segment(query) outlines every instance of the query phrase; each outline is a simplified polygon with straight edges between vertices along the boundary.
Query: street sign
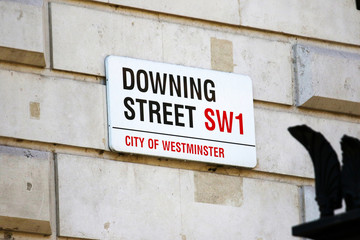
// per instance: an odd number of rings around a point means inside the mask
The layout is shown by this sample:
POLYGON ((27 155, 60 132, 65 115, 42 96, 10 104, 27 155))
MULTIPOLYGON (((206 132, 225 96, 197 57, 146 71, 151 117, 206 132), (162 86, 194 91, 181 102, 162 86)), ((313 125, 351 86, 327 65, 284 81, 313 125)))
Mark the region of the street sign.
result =
POLYGON ((254 115, 253 107, 252 84, 251 80, 248 76, 236 74, 169 64, 116 56, 108 56, 105 61, 108 114, 109 140, 109 146, 112 151, 132 153, 171 158, 246 167, 255 167, 256 161, 254 115))

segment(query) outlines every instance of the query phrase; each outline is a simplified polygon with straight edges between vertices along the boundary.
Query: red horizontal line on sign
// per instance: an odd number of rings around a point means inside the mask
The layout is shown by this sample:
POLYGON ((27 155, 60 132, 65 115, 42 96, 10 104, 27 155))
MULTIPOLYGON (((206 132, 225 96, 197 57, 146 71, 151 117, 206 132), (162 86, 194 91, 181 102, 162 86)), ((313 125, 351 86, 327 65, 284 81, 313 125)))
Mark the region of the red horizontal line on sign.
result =
POLYGON ((162 133, 148 131, 133 129, 124 128, 116 127, 111 127, 114 129, 123 130, 139 132, 148 133, 152 134, 163 135, 177 137, 193 139, 197 140, 208 141, 216 142, 221 143, 231 144, 244 146, 255 147, 255 145, 249 144, 240 143, 232 142, 222 141, 210 139, 201 138, 186 136, 172 134, 162 133))

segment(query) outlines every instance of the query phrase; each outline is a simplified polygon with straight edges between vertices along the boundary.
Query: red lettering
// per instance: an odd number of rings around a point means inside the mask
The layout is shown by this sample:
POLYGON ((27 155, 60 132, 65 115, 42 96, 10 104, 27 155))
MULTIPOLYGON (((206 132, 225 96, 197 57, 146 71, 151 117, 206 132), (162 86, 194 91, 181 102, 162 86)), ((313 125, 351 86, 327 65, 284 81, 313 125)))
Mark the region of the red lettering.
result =
POLYGON ((140 145, 139 147, 143 147, 144 139, 144 138, 132 136, 126 136, 125 138, 125 142, 126 146, 133 146, 138 147, 138 144, 140 145))
POLYGON ((220 111, 218 110, 216 110, 217 117, 219 125, 219 128, 221 132, 224 132, 224 128, 226 124, 227 132, 229 133, 233 132, 232 131, 233 112, 230 112, 230 123, 228 123, 228 119, 226 113, 226 111, 223 111, 223 115, 221 120, 220 113, 220 111))
POLYGON ((223 148, 219 148, 219 157, 224 158, 224 149, 223 148))
POLYGON ((130 136, 126 136, 125 138, 125 142, 126 146, 130 146, 132 144, 128 141, 130 141, 130 136))
POLYGON ((180 142, 176 142, 176 151, 179 152, 181 151, 181 146, 180 148, 181 144, 180 142))
POLYGON ((169 151, 170 149, 170 145, 168 141, 162 141, 163 147, 164 150, 169 151))
MULTIPOLYGON (((220 158, 224 158, 224 149, 219 147, 203 145, 192 144, 180 142, 172 141, 168 141, 162 140, 162 142, 163 150, 187 154, 199 155, 213 157, 220 158)), ((153 138, 152 141, 154 141, 153 138)))
POLYGON ((144 138, 139 138, 141 144, 141 148, 143 148, 143 146, 144 138))
POLYGON ((207 122, 205 122, 205 128, 206 126, 207 130, 212 131, 215 129, 215 122, 209 115, 210 112, 211 116, 214 116, 214 111, 212 109, 208 108, 206 108, 204 113, 206 118, 207 118, 210 123, 210 124, 207 122))
POLYGON ((214 147, 214 157, 218 157, 218 148, 216 147, 214 147))
POLYGON ((212 146, 208 146, 209 150, 210 149, 209 153, 210 151, 209 155, 212 156, 213 153, 212 152, 213 147, 212 146))
POLYGON ((208 154, 208 146, 204 146, 204 155, 207 156, 208 154))
POLYGON ((239 124, 240 134, 243 135, 244 134, 243 129, 243 118, 241 113, 236 117, 234 118, 238 120, 239 120, 239 124))

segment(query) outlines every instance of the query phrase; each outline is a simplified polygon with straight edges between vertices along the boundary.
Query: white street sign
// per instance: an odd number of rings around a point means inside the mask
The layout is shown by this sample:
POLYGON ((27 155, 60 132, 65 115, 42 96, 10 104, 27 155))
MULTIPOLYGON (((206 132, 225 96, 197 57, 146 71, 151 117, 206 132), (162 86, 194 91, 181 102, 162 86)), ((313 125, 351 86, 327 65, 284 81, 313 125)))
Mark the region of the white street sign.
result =
POLYGON ((206 162, 245 167, 254 167, 256 163, 255 136, 252 87, 252 82, 248 76, 149 61, 117 56, 110 56, 105 59, 108 113, 109 141, 110 149, 114 151, 206 162))

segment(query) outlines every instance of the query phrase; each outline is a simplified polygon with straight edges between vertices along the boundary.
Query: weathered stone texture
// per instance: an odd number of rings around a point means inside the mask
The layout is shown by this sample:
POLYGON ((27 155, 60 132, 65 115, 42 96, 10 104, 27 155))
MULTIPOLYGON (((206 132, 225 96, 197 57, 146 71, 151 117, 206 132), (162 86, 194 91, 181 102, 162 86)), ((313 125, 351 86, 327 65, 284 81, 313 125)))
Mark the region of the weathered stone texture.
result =
MULTIPOLYGON (((242 195, 241 205, 236 207, 229 205, 222 205, 197 202, 195 197, 198 193, 196 187, 196 172, 182 170, 180 176, 181 186, 182 234, 188 239, 249 239, 293 239, 289 233, 292 225, 299 223, 300 219, 298 192, 298 188, 292 185, 247 178, 242 178, 242 187, 236 190, 242 195), (274 228, 274 222, 276 222, 276 228, 274 228)), ((200 173, 210 179, 222 178, 226 181, 230 181, 234 177, 223 176, 212 177, 211 173, 200 173)), ((209 200, 214 199, 211 195, 209 200)))
MULTIPOLYGON (((98 84, 47 77, 40 77, 36 75, 3 70, 0 73, 0 89, 8 89, 0 95, 1 102, 10 104, 0 104, 1 116, 0 135, 3 136, 24 139, 99 149, 107 149, 105 86, 98 84), (62 132, 66 129, 66 135, 62 132)), ((259 108, 255 108, 255 120, 258 164, 256 169, 262 171, 313 178, 313 169, 307 152, 287 131, 287 127, 299 124, 307 124, 316 130, 322 132, 330 141, 340 156, 341 151, 339 141, 344 133, 356 137, 360 137, 360 130, 357 123, 321 118, 305 115, 259 108)))
POLYGON ((79 7, 63 4, 51 3, 52 38, 53 52, 53 64, 55 69, 85 73, 104 76, 104 60, 107 55, 117 55, 144 59, 161 61, 162 57, 162 50, 161 31, 159 22, 149 19, 142 18, 79 7))
POLYGON ((131 0, 109 0, 110 3, 115 4, 149 10, 159 12, 183 16, 187 17, 200 19, 213 21, 238 25, 240 20, 239 13, 239 2, 236 0, 225 0, 221 1, 211 0, 200 0, 196 1, 188 0, 177 1, 155 0, 151 1, 131 0))
POLYGON ((299 106, 329 111, 344 113, 355 115, 360 115, 360 83, 359 79, 360 73, 360 54, 351 53, 303 45, 295 45, 296 63, 296 80, 297 100, 296 104, 299 106))
POLYGON ((0 109, 0 136, 24 139, 69 145, 101 149, 107 149, 105 86, 99 84, 89 83, 79 81, 42 76, 5 70, 0 70, 0 109))
POLYGON ((237 34, 210 30, 148 19, 72 6, 52 3, 52 30, 54 67, 61 70, 72 71, 104 76, 104 60, 107 55, 117 55, 183 65, 188 66, 227 71, 248 75, 253 79, 254 99, 291 105, 293 100, 291 61, 291 45, 286 42, 271 41, 263 39, 253 38, 237 34), (226 42, 228 47, 222 49, 216 41, 226 42), (81 19, 76 18, 81 15, 81 19))
POLYGON ((0 146, 0 191, 1 195, 0 202, 0 228, 5 230, 26 232, 44 234, 51 234, 50 219, 50 167, 51 153, 12 147, 0 146))
POLYGON ((44 47, 44 40, 45 38, 44 33, 42 0, 34 0, 32 1, 0 1, 0 60, 20 63, 38 66, 45 66, 44 47))
POLYGON ((178 174, 180 170, 155 167, 93 158, 60 154, 57 156, 58 168, 59 210, 59 236, 102 239, 115 239, 120 236, 124 239, 155 239, 160 237, 164 239, 177 239, 179 235, 180 215, 179 195, 180 195, 178 174), (79 176, 79 169, 82 170, 79 176))
POLYGON ((59 154, 57 158, 58 166, 60 236, 103 239, 115 239, 120 236, 124 239, 181 239, 223 239, 225 235, 227 239, 290 239, 289 230, 292 224, 298 224, 300 220, 298 187, 292 185, 253 179, 233 177, 208 173, 199 173, 187 170, 172 169, 86 157, 71 155, 59 154), (205 193, 206 183, 211 183, 210 193, 205 193), (224 191, 224 184, 232 190, 224 191), (78 169, 82 169, 81 174, 78 174, 78 169), (276 222, 277 228, 272 225, 276 222))
POLYGON ((225 177, 221 175, 205 173, 195 172, 194 175, 194 187, 195 191, 194 198, 196 202, 224 205, 239 207, 242 205, 243 200, 242 189, 243 185, 242 178, 236 177, 225 177))
POLYGON ((303 198, 304 218, 304 222, 307 222, 315 220, 320 218, 320 212, 317 204, 315 200, 316 196, 315 189, 315 187, 311 186, 303 186, 302 189, 303 198))
POLYGON ((325 135, 341 158, 340 139, 345 134, 360 138, 359 119, 351 115, 360 116, 360 56, 354 45, 360 45, 360 12, 355 9, 355 0, 201 0, 195 1, 92 0, 82 1, 0 0, 0 61, 7 61, 1 64, 0 75, 0 137, 7 143, 22 146, 49 147, 49 143, 62 144, 53 148, 64 152, 56 154, 57 194, 58 213, 55 217, 54 192, 53 172, 50 168, 53 154, 46 152, 12 147, 0 146, 0 229, 23 231, 13 235, 15 239, 174 239, 191 240, 212 239, 291 240, 291 226, 318 218, 314 186, 297 187, 304 182, 311 184, 314 175, 309 153, 286 131, 291 125, 306 124, 325 135), (247 177, 230 176, 175 168, 205 169, 205 163, 186 163, 163 159, 160 164, 175 167, 169 168, 137 164, 136 162, 155 164, 156 158, 120 156, 106 152, 103 156, 132 162, 123 162, 93 157, 86 148, 108 150, 105 85, 76 80, 80 75, 87 79, 105 76, 104 60, 107 55, 115 55, 249 75, 253 82, 257 160, 254 171, 235 168, 221 168, 222 173, 244 173, 247 177), (51 57, 50 69, 43 70, 10 62, 45 67, 45 46, 51 57), (330 49, 298 44, 291 48, 296 41, 326 46, 330 49), (69 152, 86 152, 89 156, 70 155, 69 152), (292 106, 295 100, 297 106, 320 110, 313 111, 292 106), (50 223, 59 225, 57 230, 51 229, 50 223), (335 50, 348 49, 354 53, 335 50), (275 181, 289 181, 295 185, 275 181), (329 111, 343 114, 323 113, 329 111))
POLYGON ((175 24, 163 24, 164 39, 163 48, 165 62, 189 66, 219 70, 228 71, 232 68, 234 73, 249 75, 253 82, 253 91, 254 99, 290 105, 293 103, 292 88, 291 55, 291 45, 287 42, 272 41, 264 39, 250 37, 239 34, 208 30, 195 27, 183 26, 175 24), (227 46, 224 50, 219 46, 213 46, 220 41, 227 42, 227 46), (233 52, 231 57, 228 48, 232 45, 233 52), (225 61, 221 63, 214 60, 225 61))
POLYGON ((234 67, 233 60, 233 47, 232 42, 228 40, 224 40, 215 38, 211 38, 211 65, 212 69, 216 70, 229 72, 233 72, 234 67))
POLYGON ((355 44, 360 45, 360 28, 358 28, 360 21, 360 16, 358 11, 355 6, 355 1, 351 0, 319 0, 315 1, 311 0, 241 0, 240 3, 240 19, 241 25, 278 32, 282 32, 290 34, 339 42, 355 44))
POLYGON ((270 109, 255 108, 255 122, 258 166, 254 169, 267 172, 273 172, 282 174, 312 178, 314 177, 313 168, 309 154, 301 144, 294 138, 290 134, 287 130, 288 127, 302 124, 306 124, 315 130, 321 132, 328 140, 332 145, 341 160, 340 138, 345 134, 360 138, 360 131, 359 124, 355 123, 325 118, 317 117, 309 115, 269 110, 270 109))

